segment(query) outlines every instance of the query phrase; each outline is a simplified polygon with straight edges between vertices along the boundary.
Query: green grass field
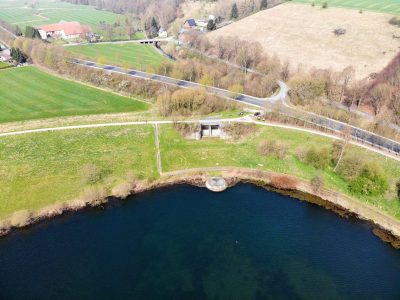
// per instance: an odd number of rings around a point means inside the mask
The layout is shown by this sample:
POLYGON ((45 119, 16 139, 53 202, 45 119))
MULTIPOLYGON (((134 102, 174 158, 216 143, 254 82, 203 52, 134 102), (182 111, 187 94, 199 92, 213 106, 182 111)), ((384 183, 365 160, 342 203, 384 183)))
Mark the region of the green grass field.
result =
MULTIPOLYGON (((77 198, 90 184, 82 180, 82 166, 89 163, 96 165, 101 172, 101 179, 93 186, 104 186, 109 193, 113 187, 127 180, 127 173, 131 172, 139 179, 153 179, 158 177, 156 163, 154 128, 148 125, 136 126, 111 127, 92 129, 81 129, 42 133, 35 133, 0 138, 0 157, 2 158, 0 166, 0 220, 19 210, 36 210, 60 201, 67 201, 77 198)), ((250 138, 240 141, 213 139, 205 139, 198 141, 184 139, 173 129, 172 125, 162 125, 160 129, 160 144, 163 172, 199 167, 241 167, 273 171, 293 175, 308 180, 314 177, 317 172, 315 168, 299 161, 293 154, 300 145, 330 146, 332 139, 293 130, 261 126, 250 138), (288 144, 289 150, 287 158, 283 160, 269 156, 261 156, 256 150, 261 140, 278 139, 288 144)), ((381 165, 389 178, 398 180, 400 172, 400 163, 358 147, 350 147, 349 151, 365 156, 381 165)), ((360 197, 359 200, 373 205, 400 219, 400 200, 388 200, 383 197, 360 197)), ((328 168, 323 172, 327 187, 350 195, 345 181, 328 168)))
POLYGON ((0 70, 3 69, 9 68, 13 66, 9 64, 4 62, 0 62, 0 70))
POLYGON ((125 43, 123 44, 94 44, 82 46, 75 46, 67 47, 66 49, 75 55, 94 60, 100 63, 117 65, 128 68, 133 68, 146 69, 147 66, 159 66, 162 62, 166 60, 153 46, 130 43, 125 43))
MULTIPOLYGON (((238 167, 266 170, 293 175, 306 180, 310 180, 316 175, 317 171, 314 167, 303 163, 295 157, 296 149, 300 146, 305 145, 309 147, 314 146, 318 148, 332 145, 332 140, 329 138, 293 130, 270 127, 261 127, 258 134, 254 134, 251 138, 236 142, 217 139, 189 140, 182 138, 171 125, 163 125, 160 130, 161 136, 160 140, 163 172, 202 167, 217 167, 221 166, 238 167), (256 151, 260 142, 268 139, 281 140, 289 146, 288 156, 283 160, 270 156, 262 156, 256 151)), ((382 166, 391 182, 393 188, 396 181, 400 179, 400 162, 389 159, 368 150, 358 147, 352 147, 348 149, 348 153, 353 152, 366 157, 369 161, 373 161, 382 166)), ((400 219, 400 200, 386 200, 383 196, 379 197, 359 197, 360 200, 373 205, 400 219)), ((324 171, 325 185, 333 190, 350 195, 347 182, 329 168, 324 171)))
POLYGON ((12 68, 8 70, 0 71, 0 123, 25 120, 48 118, 53 117, 82 115, 110 113, 140 111, 148 109, 148 104, 130 98, 124 97, 53 76, 41 71, 34 67, 25 67, 21 68, 12 68))
POLYGON ((0 220, 15 211, 26 209, 35 210, 60 201, 72 200, 77 197, 90 185, 82 180, 82 166, 86 164, 95 164, 102 175, 101 180, 96 184, 110 189, 128 179, 127 173, 132 172, 138 178, 152 178, 157 177, 156 157, 154 143, 154 129, 150 126, 141 126, 139 127, 114 127, 91 129, 68 130, 59 132, 42 133, 0 138, 0 220))
POLYGON ((0 5, 0 19, 19 26, 23 28, 27 25, 35 26, 43 24, 55 23, 62 20, 67 21, 77 21, 83 24, 90 25, 94 27, 98 25, 101 20, 111 24, 117 21, 121 16, 111 12, 97 10, 93 7, 82 5, 76 5, 65 2, 47 0, 41 1, 34 5, 28 1, 23 2, 10 0, 0 5))
MULTIPOLYGON (((113 24, 117 22, 124 24, 125 18, 124 16, 107 11, 98 10, 93 7, 85 5, 77 5, 57 0, 26 1, 16 0, 9 0, 7 1, 0 1, 0 19, 12 24, 17 25, 24 31, 26 26, 39 26, 39 25, 55 23, 62 21, 77 21, 85 25, 90 25, 95 32, 102 35, 106 35, 99 27, 99 22, 105 22, 109 24, 113 24)), ((117 28, 112 39, 130 39, 124 31, 120 32, 117 28)), ((143 38, 143 33, 138 33, 134 36, 137 39, 143 38)))
POLYGON ((328 3, 328 7, 340 7, 347 8, 380 12, 392 14, 400 14, 400 0, 378 0, 380 1, 374 0, 293 0, 293 2, 298 3, 305 3, 310 5, 313 3, 318 6, 322 6, 323 3, 328 3))

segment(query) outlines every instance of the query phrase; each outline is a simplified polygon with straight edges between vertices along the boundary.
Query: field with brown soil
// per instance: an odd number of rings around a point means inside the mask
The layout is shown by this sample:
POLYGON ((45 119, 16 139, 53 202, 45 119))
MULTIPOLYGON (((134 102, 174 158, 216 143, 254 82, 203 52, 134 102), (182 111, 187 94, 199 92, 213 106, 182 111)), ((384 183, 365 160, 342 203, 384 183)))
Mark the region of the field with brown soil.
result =
POLYGON ((241 39, 259 41, 269 55, 275 54, 283 61, 288 60, 291 64, 292 69, 296 69, 299 65, 307 69, 314 67, 319 68, 330 68, 335 71, 340 71, 350 65, 354 67, 358 78, 366 77, 372 73, 379 72, 400 50, 400 28, 389 24, 389 20, 393 15, 370 12, 361 13, 355 10, 340 8, 329 8, 313 7, 309 5, 286 3, 273 8, 260 12, 208 34, 213 41, 219 36, 237 36, 241 39), (332 32, 338 28, 344 28, 347 32, 343 35, 337 36, 332 32))

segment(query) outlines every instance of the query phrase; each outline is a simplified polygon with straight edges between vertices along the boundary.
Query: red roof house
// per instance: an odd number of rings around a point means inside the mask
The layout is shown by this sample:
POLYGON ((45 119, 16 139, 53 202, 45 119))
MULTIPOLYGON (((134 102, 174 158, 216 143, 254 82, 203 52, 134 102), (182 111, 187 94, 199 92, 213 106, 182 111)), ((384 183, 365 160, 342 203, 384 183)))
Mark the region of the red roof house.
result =
POLYGON ((52 37, 56 38, 69 39, 73 39, 81 37, 82 38, 88 34, 92 32, 90 26, 82 25, 78 22, 61 22, 59 23, 43 25, 38 27, 37 28, 42 39, 46 39, 52 37))

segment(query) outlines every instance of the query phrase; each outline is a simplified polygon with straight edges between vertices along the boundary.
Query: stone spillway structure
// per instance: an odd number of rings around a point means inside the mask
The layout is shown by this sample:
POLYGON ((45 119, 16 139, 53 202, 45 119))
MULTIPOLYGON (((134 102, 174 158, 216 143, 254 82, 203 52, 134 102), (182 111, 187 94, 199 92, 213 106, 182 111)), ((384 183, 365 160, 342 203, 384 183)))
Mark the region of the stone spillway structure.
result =
POLYGON ((206 182, 205 184, 207 188, 211 191, 216 192, 220 192, 224 191, 227 187, 227 184, 224 178, 220 177, 210 177, 206 182))

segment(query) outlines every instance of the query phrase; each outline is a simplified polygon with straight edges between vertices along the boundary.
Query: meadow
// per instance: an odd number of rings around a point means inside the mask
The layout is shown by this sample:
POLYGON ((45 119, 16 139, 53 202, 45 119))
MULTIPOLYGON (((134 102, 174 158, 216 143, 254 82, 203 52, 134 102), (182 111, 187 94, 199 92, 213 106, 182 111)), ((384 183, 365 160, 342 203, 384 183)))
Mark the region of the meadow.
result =
MULTIPOLYGON (((304 146, 319 148, 332 146, 333 140, 329 138, 295 130, 272 127, 261 127, 249 137, 238 141, 215 139, 203 139, 198 141, 185 139, 170 125, 163 125, 160 129, 160 146, 163 171, 167 172, 185 169, 208 167, 239 167, 271 171, 295 176, 305 180, 311 180, 319 171, 312 166, 301 162, 296 156, 298 149, 304 146), (288 146, 288 152, 285 159, 280 159, 274 156, 261 156, 257 150, 261 142, 268 140, 276 140, 282 142, 288 146)), ((381 196, 371 197, 367 196, 353 195, 349 190, 347 181, 335 173, 332 168, 328 167, 323 172, 326 187, 356 198, 361 201, 371 204, 400 219, 400 200, 388 200, 381 196)), ((388 159, 381 155, 363 148, 352 146, 347 149, 347 154, 355 154, 360 157, 364 157, 366 161, 374 162, 381 166, 389 180, 391 188, 394 189, 395 182, 400 179, 400 162, 388 159)))
POLYGON ((103 64, 109 64, 121 66, 127 68, 137 68, 145 70, 147 66, 151 66, 158 67, 160 64, 167 59, 159 53, 153 46, 133 43, 123 43, 119 44, 93 44, 81 46, 76 46, 66 47, 67 50, 78 57, 90 59, 103 64))
MULTIPOLYGON (((153 180, 159 177, 157 171, 154 129, 151 125, 138 125, 85 129, 79 129, 40 133, 34 133, 0 138, 0 156, 2 160, 0 167, 0 219, 8 217, 14 212, 27 209, 33 211, 57 203, 74 199, 92 187, 103 187, 109 194, 117 186, 133 177, 140 180, 153 180), (86 182, 87 174, 82 172, 88 163, 96 167, 95 182, 86 182)), ((302 162, 294 155, 300 146, 331 146, 333 141, 329 138, 289 129, 259 126, 253 130, 251 136, 237 140, 204 139, 199 141, 183 139, 171 125, 160 125, 160 147, 163 172, 174 171, 191 168, 214 167, 240 167, 271 171, 292 175, 305 180, 311 180, 319 171, 312 166, 302 162), (260 142, 270 139, 279 140, 288 146, 286 159, 280 159, 274 156, 263 156, 257 150, 260 142)), ((400 219, 400 201, 382 196, 371 197, 354 195, 349 192, 347 182, 328 167, 323 172, 326 187, 372 205, 393 216, 400 219)), ((381 165, 389 179, 392 188, 400 173, 400 163, 360 147, 351 146, 345 151, 364 157, 381 165)))
MULTIPOLYGON (((17 25, 24 31, 26 26, 39 26, 39 25, 55 23, 62 21, 77 21, 85 25, 90 25, 95 32, 102 35, 106 34, 99 26, 100 21, 109 24, 113 24, 117 22, 124 24, 125 20, 124 16, 116 14, 111 12, 98 10, 93 7, 84 5, 77 5, 56 0, 45 0, 38 2, 34 2, 15 0, 0 2, 0 19, 12 24, 17 25)), ((114 28, 115 31, 112 39, 130 39, 124 32, 114 28)), ((144 37, 143 33, 138 32, 134 38, 140 39, 144 37)))
POLYGON ((0 123, 27 120, 66 116, 86 115, 95 114, 124 112, 143 111, 148 108, 148 104, 131 98, 121 96, 50 75, 34 67, 21 67, 0 71, 0 123))
POLYGON ((60 132, 50 132, 0 138, 0 220, 15 211, 26 209, 35 210, 62 201, 71 200, 81 195, 87 188, 100 185, 109 191, 115 186, 128 180, 128 173, 137 178, 152 178, 157 176, 156 159, 154 143, 154 129, 150 126, 138 126, 134 127, 113 127, 90 129, 67 130, 60 132), (85 176, 89 175, 82 173, 82 169, 88 164, 96 166, 98 182, 85 182, 85 176))
POLYGON ((97 10, 93 7, 82 5, 76 5, 65 2, 46 0, 30 4, 26 1, 22 3, 18 1, 8 1, 0 5, 0 19, 19 26, 23 28, 27 25, 34 26, 62 21, 77 21, 87 25, 97 26, 101 20, 111 24, 117 21, 121 16, 110 12, 97 10))
POLYGON ((296 3, 300 3, 311 4, 313 3, 318 6, 322 6, 325 2, 329 5, 327 6, 349 8, 353 9, 373 11, 386 13, 391 14, 400 14, 400 0, 378 0, 380 1, 372 0, 293 0, 292 2, 296 3))
POLYGON ((400 28, 389 24, 391 15, 368 11, 361 13, 357 10, 333 7, 323 9, 319 6, 303 5, 290 1, 270 9, 264 10, 207 34, 214 42, 218 37, 236 35, 246 40, 259 42, 267 54, 276 53, 282 61, 288 61, 294 73, 299 65, 306 70, 316 69, 329 69, 340 72, 346 67, 351 66, 355 69, 357 78, 362 79, 367 77, 372 73, 378 73, 396 56, 399 50, 399 41, 392 36, 400 36, 400 28), (345 29, 346 33, 339 37, 334 34, 334 29, 339 27, 345 29))

